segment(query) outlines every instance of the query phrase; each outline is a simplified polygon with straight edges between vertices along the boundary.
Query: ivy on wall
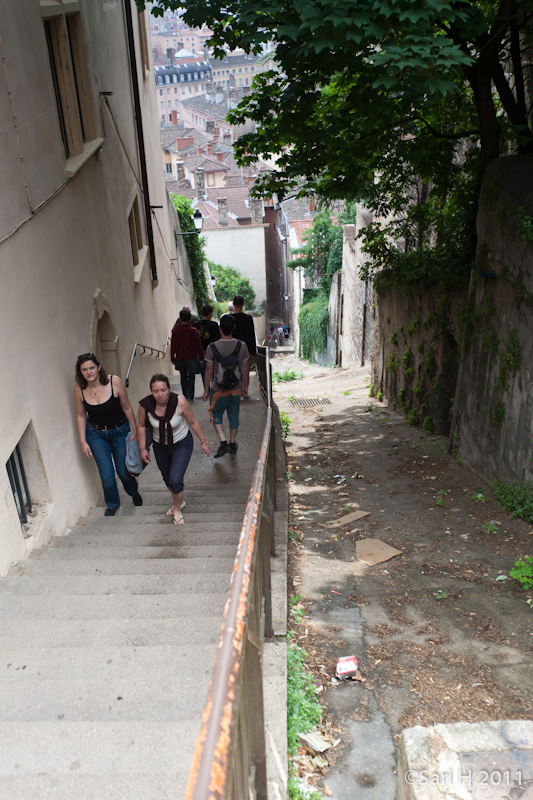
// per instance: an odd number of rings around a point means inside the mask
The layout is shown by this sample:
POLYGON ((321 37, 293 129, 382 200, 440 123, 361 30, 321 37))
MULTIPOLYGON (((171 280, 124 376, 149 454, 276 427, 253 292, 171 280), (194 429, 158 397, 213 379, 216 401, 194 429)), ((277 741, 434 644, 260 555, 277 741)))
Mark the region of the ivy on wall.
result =
MULTIPOLYGON (((182 237, 184 242, 188 258, 193 283, 194 297, 197 309, 201 310, 202 306, 209 302, 208 288, 204 268, 206 239, 198 235, 188 235, 182 237)), ((193 211, 191 201, 183 196, 171 194, 171 198, 179 218, 182 233, 194 232, 193 211)))
POLYGON ((329 300, 327 295, 321 293, 315 298, 304 304, 301 308, 298 318, 301 340, 301 356, 309 360, 314 358, 314 352, 320 353, 326 349, 327 345, 328 305, 329 300))

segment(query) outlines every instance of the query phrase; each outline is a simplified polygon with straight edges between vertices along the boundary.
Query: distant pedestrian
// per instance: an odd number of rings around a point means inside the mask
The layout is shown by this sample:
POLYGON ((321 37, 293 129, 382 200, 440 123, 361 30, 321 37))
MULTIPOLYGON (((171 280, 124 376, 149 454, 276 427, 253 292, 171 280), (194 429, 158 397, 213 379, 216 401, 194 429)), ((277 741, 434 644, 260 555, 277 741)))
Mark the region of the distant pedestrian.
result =
POLYGON ((124 383, 117 375, 109 375, 93 353, 87 353, 79 356, 76 363, 76 384, 74 390, 78 432, 82 451, 88 458, 93 457, 97 465, 102 483, 106 505, 105 516, 113 516, 121 504, 115 476, 115 469, 119 476, 126 492, 132 499, 135 506, 141 506, 143 502, 138 490, 137 480, 128 473, 125 462, 126 454, 126 439, 131 431, 133 439, 137 440, 137 425, 124 383))
POLYGON ((280 344, 281 344, 284 337, 284 330, 282 325, 279 325, 277 329, 277 333, 280 344))
MULTIPOLYGON (((213 312, 213 305, 207 304, 202 307, 202 319, 192 325, 197 329, 204 354, 208 346, 213 342, 220 340, 220 330, 218 324, 212 320, 213 312)), ((205 359, 200 362, 200 373, 202 377, 202 383, 203 385, 205 374, 206 364, 205 359)))
POLYGON ((232 313, 233 314, 235 310, 234 304, 230 302, 227 307, 228 309, 228 313, 232 313))
POLYGON ((254 362, 256 354, 256 336, 253 318, 250 314, 244 313, 244 298, 240 295, 236 295, 233 300, 233 304, 235 309, 233 315, 235 323, 234 337, 246 343, 250 358, 250 367, 254 362))
POLYGON ((220 458, 227 453, 236 454, 238 447, 236 440, 239 424, 240 398, 248 396, 249 365, 249 355, 247 345, 234 337, 235 322, 232 314, 224 314, 220 320, 221 340, 210 344, 206 352, 206 367, 203 400, 210 399, 209 413, 220 442, 215 458, 220 458), (223 423, 223 412, 227 413, 229 425, 229 442, 224 432, 223 423))
POLYGON ((172 330, 171 339, 171 361, 180 374, 182 392, 187 400, 194 401, 195 380, 198 358, 203 362, 204 354, 198 332, 191 324, 191 314, 189 310, 181 309, 178 321, 172 330))
MULTIPOLYGON (((189 305, 184 305, 181 310, 188 311, 191 315, 191 323, 193 324, 199 321, 199 316, 194 313, 189 305)), ((178 319, 176 323, 177 325, 179 321, 179 316, 178 319)))
POLYGON ((150 381, 150 394, 140 401, 138 429, 141 457, 145 464, 150 463, 150 455, 146 446, 146 431, 149 426, 153 437, 154 455, 164 481, 171 494, 173 504, 166 514, 172 517, 174 524, 183 524, 184 520, 181 509, 183 504, 184 488, 184 476, 193 451, 193 443, 192 430, 199 439, 202 453, 208 456, 210 451, 206 438, 199 423, 196 419, 187 400, 171 391, 168 377, 163 374, 155 374, 150 381))

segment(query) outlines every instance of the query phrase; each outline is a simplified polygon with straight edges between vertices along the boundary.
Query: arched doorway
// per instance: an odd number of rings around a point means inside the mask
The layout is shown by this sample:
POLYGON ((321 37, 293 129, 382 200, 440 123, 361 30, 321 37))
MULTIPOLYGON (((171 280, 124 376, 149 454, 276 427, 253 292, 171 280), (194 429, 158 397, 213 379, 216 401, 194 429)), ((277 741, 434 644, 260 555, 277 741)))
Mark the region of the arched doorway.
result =
POLYGON ((94 296, 95 306, 91 323, 91 341, 93 342, 94 352, 105 368, 108 373, 121 376, 120 360, 118 347, 119 339, 112 317, 112 312, 110 304, 106 296, 99 289, 94 296))

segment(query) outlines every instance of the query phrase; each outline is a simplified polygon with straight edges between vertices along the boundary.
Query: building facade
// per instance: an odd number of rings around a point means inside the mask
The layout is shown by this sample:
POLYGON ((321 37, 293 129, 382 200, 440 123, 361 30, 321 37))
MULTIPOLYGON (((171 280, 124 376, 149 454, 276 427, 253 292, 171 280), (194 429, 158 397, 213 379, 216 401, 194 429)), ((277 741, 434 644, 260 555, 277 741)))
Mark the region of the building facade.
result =
POLYGON ((199 61, 187 57, 173 59, 174 63, 154 67, 159 116, 162 121, 172 122, 172 111, 180 112, 180 101, 205 94, 207 86, 211 80, 211 73, 210 62, 203 60, 199 61))
MULTIPOLYGON (((163 350, 178 307, 192 301, 192 284, 179 231, 179 222, 166 193, 162 171, 158 116, 151 72, 151 52, 145 15, 138 15, 134 2, 96 4, 88 0, 4 0, 0 38, 4 68, 0 74, 0 170, 3 190, 0 211, 0 262, 3 283, 0 295, 0 342, 3 379, 0 386, 0 487, 0 574, 55 534, 61 534, 102 497, 96 466, 82 454, 77 435, 73 393, 75 360, 80 353, 95 352, 107 370, 125 379, 136 342, 163 350), (24 465, 27 490, 21 477, 24 465)), ((168 360, 134 357, 128 391, 135 410, 153 372, 169 369, 168 360)))

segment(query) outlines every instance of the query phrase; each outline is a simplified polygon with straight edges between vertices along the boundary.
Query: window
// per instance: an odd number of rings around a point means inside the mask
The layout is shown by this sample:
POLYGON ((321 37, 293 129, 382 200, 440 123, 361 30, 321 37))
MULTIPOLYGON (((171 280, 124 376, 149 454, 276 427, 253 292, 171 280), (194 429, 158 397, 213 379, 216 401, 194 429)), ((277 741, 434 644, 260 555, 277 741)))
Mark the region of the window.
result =
POLYGON ((207 173, 207 186, 212 187, 216 186, 215 185, 215 174, 213 173, 207 173))
POLYGON ((161 88, 159 92, 160 96, 163 96, 163 91, 161 88))
POLYGON ((185 81, 185 77, 184 74, 180 74, 180 82, 184 82, 185 81))
POLYGON ((129 214, 128 219, 133 265, 138 266, 140 259, 140 252, 143 247, 143 243, 139 205, 138 197, 136 195, 129 214))
POLYGON ((172 174, 172 165, 171 163, 167 163, 166 166, 166 172, 170 174, 172 174))
POLYGON ((162 77, 160 75, 157 79, 157 81, 158 85, 162 85, 163 81, 162 77))
POLYGON ((141 58, 143 69, 143 75, 145 80, 150 76, 150 62, 148 44, 148 40, 146 24, 146 16, 145 12, 138 12, 138 22, 141 54, 141 58))
POLYGON ((62 142, 66 159, 84 154, 86 150, 86 143, 95 140, 97 146, 91 149, 91 153, 96 152, 102 141, 96 139, 96 131, 87 66, 87 58, 85 50, 79 12, 53 16, 52 7, 56 12, 57 6, 51 7, 43 4, 41 10, 44 20, 44 27, 62 142))
POLYGON ((165 84, 169 84, 170 83, 170 79, 169 75, 165 75, 165 84))
POLYGON ((177 83, 177 76, 178 75, 174 74, 172 76, 172 81, 173 83, 177 83))
POLYGON ((178 91, 177 88, 174 88, 174 94, 176 95, 178 91))
POLYGON ((194 72, 194 80, 197 81, 198 81, 199 77, 198 72, 194 72))

